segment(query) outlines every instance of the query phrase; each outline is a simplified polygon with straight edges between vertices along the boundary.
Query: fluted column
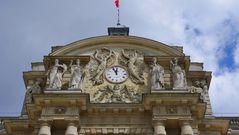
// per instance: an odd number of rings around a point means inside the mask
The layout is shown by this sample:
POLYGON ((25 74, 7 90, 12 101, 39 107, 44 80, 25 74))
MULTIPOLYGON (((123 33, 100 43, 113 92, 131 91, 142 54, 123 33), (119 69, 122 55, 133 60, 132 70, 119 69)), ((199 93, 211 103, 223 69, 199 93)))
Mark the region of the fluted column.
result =
POLYGON ((167 135, 164 124, 163 122, 155 122, 154 125, 154 135, 167 135))
POLYGON ((186 122, 184 122, 181 127, 181 135, 194 135, 192 128, 190 124, 186 122))
POLYGON ((47 123, 43 123, 40 128, 38 135, 51 135, 51 128, 49 124, 47 123))
POLYGON ((65 133, 65 135, 78 135, 77 128, 75 124, 73 123, 69 123, 67 127, 67 129, 65 133))

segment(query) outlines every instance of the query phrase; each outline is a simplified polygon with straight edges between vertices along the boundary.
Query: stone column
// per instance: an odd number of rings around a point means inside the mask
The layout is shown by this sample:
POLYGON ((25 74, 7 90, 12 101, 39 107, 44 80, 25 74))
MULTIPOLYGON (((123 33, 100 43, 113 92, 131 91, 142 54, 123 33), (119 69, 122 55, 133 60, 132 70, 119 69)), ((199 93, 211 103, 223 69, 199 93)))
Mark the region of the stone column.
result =
POLYGON ((40 128, 38 135, 51 135, 51 128, 48 123, 43 123, 40 128))
POLYGON ((181 127, 181 135, 194 135, 192 128, 190 124, 186 122, 184 122, 181 127))
POLYGON ((67 129, 65 133, 65 135, 78 135, 77 128, 74 123, 69 123, 67 129))
POLYGON ((154 125, 154 135, 167 135, 164 124, 163 122, 155 122, 154 125))

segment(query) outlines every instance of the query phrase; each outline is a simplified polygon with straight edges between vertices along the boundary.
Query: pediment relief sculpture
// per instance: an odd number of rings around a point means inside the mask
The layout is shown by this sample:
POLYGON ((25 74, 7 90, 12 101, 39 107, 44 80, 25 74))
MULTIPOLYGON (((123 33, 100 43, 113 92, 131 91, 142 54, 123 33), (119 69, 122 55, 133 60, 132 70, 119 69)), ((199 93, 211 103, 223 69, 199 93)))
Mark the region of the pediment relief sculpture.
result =
POLYGON ((95 93, 94 93, 92 102, 101 103, 137 103, 141 100, 141 96, 138 92, 137 94, 136 90, 132 87, 124 85, 116 84, 114 85, 108 85, 101 88, 95 93))
POLYGON ((139 84, 144 84, 143 72, 144 68, 143 57, 139 55, 139 53, 137 51, 133 50, 122 50, 122 53, 120 55, 119 60, 121 64, 127 66, 130 76, 131 79, 134 83, 139 84))
POLYGON ((92 80, 94 85, 99 85, 103 83, 104 82, 103 75, 107 67, 108 67, 114 63, 115 59, 115 54, 112 50, 105 48, 104 48, 100 50, 96 50, 96 51, 91 58, 89 65, 89 71, 91 78, 90 80, 92 80))
POLYGON ((132 103, 139 102, 141 94, 144 93, 150 92, 150 90, 168 90, 172 88, 175 89, 186 89, 187 87, 185 72, 178 64, 178 60, 179 59, 175 58, 170 61, 170 58, 165 59, 161 62, 160 57, 145 57, 141 51, 132 49, 112 48, 107 48, 103 47, 89 53, 88 56, 90 56, 90 61, 84 65, 81 65, 81 57, 71 57, 73 58, 60 57, 61 63, 60 63, 58 58, 55 58, 55 62, 48 71, 47 74, 48 81, 47 86, 48 90, 74 90, 90 94, 90 102, 107 103, 111 102, 116 103, 132 103), (68 66, 62 63, 66 63, 70 66, 68 66), (137 90, 132 92, 132 89, 137 90), (149 59, 145 61, 145 58, 149 59))

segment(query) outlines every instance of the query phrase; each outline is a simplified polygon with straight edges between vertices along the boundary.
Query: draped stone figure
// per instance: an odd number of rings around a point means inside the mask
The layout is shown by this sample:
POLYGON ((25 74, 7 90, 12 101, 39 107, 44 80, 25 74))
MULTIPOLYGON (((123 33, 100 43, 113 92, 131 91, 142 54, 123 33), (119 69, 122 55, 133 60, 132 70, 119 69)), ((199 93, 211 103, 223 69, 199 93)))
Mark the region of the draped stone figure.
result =
POLYGON ((132 52, 134 53, 125 54, 125 52, 126 51, 122 50, 122 54, 127 60, 128 58, 128 64, 127 64, 131 79, 133 79, 134 82, 140 84, 144 84, 144 80, 143 79, 140 75, 142 73, 138 73, 137 70, 139 65, 136 64, 138 63, 136 63, 138 59, 138 55, 136 51, 132 52))
POLYGON ((82 70, 80 66, 80 59, 77 59, 76 61, 76 65, 73 65, 73 59, 71 62, 69 68, 70 66, 71 76, 69 84, 69 88, 72 89, 81 89, 82 79, 82 70))
POLYGON ((163 89, 164 87, 164 68, 160 65, 157 63, 157 58, 154 57, 153 59, 153 63, 149 66, 151 66, 151 89, 154 90, 163 89))
POLYGON ((67 66, 64 64, 59 64, 59 60, 57 59, 55 59, 55 64, 49 69, 51 70, 48 70, 49 87, 50 88, 57 89, 61 89, 62 83, 62 77, 66 70, 67 70, 67 66))
POLYGON ((99 54, 100 52, 101 51, 97 50, 94 58, 99 62, 99 64, 97 70, 95 74, 91 79, 92 80, 93 80, 95 85, 97 84, 101 84, 103 83, 102 76, 107 66, 107 63, 109 59, 112 55, 112 51, 110 50, 109 49, 109 53, 108 55, 104 55, 100 54, 102 55, 99 54))
POLYGON ((179 59, 175 58, 171 60, 171 68, 173 75, 173 88, 185 88, 186 86, 186 82, 185 73, 178 64, 178 60, 179 59))

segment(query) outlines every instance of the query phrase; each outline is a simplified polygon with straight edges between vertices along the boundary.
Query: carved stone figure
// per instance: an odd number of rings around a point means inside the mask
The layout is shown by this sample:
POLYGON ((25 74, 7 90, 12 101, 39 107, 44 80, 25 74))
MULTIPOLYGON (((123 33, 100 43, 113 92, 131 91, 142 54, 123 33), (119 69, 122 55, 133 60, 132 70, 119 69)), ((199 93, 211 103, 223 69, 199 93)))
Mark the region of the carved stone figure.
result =
POLYGON ((206 80, 202 80, 200 84, 201 84, 201 87, 203 91, 202 91, 201 95, 201 99, 205 102, 206 102, 206 96, 208 93, 208 88, 206 80))
POLYGON ((32 83, 34 84, 31 84, 31 85, 27 87, 26 96, 25 101, 26 99, 26 103, 32 103, 32 94, 35 93, 41 93, 41 88, 40 84, 41 84, 43 80, 41 79, 37 79, 37 80, 32 83))
POLYGON ((201 84, 199 83, 202 83, 198 80, 195 80, 194 82, 193 80, 193 85, 198 88, 202 87, 200 86, 201 84))
POLYGON ((125 86, 122 86, 118 84, 111 86, 108 85, 103 87, 97 91, 94 95, 94 101, 92 102, 105 103, 112 103, 110 102, 117 103, 128 103, 139 102, 139 94, 138 94, 134 92, 130 89, 125 86))
POLYGON ((132 53, 126 54, 124 50, 122 50, 122 54, 124 58, 125 57, 127 60, 128 58, 127 64, 130 75, 131 78, 133 82, 140 84, 144 84, 144 81, 143 78, 139 75, 143 73, 141 73, 138 71, 137 71, 140 66, 137 62, 138 58, 138 55, 136 51, 133 52, 135 53, 132 53))
POLYGON ((0 120, 0 133, 5 133, 5 129, 3 120, 1 118, 0 120))
POLYGON ((59 60, 57 59, 56 58, 54 66, 51 67, 50 70, 48 70, 49 87, 50 88, 57 89, 61 89, 62 83, 62 77, 65 72, 66 72, 67 68, 68 67, 64 64, 59 64, 59 60))
POLYGON ((81 89, 82 79, 83 78, 82 74, 82 70, 80 66, 80 59, 77 59, 76 61, 76 65, 73 65, 73 60, 71 60, 70 66, 71 76, 69 84, 69 88, 72 89, 81 89))
POLYGON ((100 84, 104 83, 103 82, 102 76, 107 66, 107 62, 112 55, 112 51, 110 50, 109 49, 109 54, 107 55, 98 54, 101 52, 98 50, 97 50, 94 57, 99 63, 99 64, 95 73, 91 79, 94 83, 94 85, 100 84))
POLYGON ((175 59, 171 60, 171 68, 173 75, 173 88, 185 88, 186 86, 186 82, 185 73, 178 64, 178 60, 177 58, 173 58, 175 59))
POLYGON ((151 89, 156 90, 165 88, 164 87, 164 68, 160 65, 157 63, 157 58, 153 58, 153 63, 149 66, 151 66, 151 89))
POLYGON ((208 93, 208 87, 206 81, 207 80, 200 80, 202 81, 198 80, 194 80, 196 81, 193 81, 193 86, 189 87, 188 88, 190 93, 200 93, 200 99, 204 102, 206 102, 206 97, 208 93))

